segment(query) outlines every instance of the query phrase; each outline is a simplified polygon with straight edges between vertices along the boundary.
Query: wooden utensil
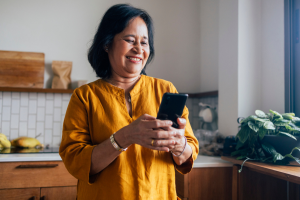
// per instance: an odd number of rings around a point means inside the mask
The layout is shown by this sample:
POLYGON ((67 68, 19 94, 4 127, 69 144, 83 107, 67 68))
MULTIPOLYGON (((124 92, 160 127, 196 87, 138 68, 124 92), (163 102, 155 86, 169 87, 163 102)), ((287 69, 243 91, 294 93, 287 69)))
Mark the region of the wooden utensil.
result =
POLYGON ((44 53, 25 52, 9 51, 0 51, 0 87, 15 87, 38 88, 43 88, 44 84, 44 72, 45 64, 44 60, 45 56, 44 53))

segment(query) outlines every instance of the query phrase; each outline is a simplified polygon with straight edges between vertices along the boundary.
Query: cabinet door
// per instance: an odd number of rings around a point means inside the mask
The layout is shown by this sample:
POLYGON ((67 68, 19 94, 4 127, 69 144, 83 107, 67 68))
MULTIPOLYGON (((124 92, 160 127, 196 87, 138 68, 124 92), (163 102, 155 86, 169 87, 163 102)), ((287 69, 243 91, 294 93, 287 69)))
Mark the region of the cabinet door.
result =
POLYGON ((69 187, 57 187, 45 188, 41 188, 41 194, 42 200, 76 200, 77 191, 77 187, 76 186, 73 186, 69 187))
POLYGON ((4 189, 0 190, 0 199, 7 200, 39 200, 40 198, 40 188, 28 188, 24 189, 4 189))

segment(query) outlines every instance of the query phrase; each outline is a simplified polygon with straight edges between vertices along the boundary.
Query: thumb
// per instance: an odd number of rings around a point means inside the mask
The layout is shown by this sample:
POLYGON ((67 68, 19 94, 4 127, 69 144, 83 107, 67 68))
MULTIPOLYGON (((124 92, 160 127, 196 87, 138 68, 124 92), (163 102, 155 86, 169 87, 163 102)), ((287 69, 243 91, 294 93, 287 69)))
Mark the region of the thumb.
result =
POLYGON ((184 129, 186 125, 186 119, 182 118, 177 118, 177 122, 179 126, 179 129, 184 129))

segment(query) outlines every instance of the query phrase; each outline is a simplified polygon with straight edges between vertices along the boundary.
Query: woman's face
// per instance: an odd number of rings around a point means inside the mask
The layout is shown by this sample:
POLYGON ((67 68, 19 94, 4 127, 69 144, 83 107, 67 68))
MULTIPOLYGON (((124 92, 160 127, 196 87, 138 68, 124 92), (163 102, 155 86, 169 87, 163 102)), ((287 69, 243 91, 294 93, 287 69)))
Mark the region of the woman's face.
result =
POLYGON ((150 50, 148 42, 148 32, 146 24, 141 17, 137 17, 130 21, 127 27, 120 33, 115 35, 112 45, 108 49, 108 55, 112 69, 112 76, 117 75, 126 78, 130 78, 138 76, 145 65, 147 61, 149 56, 150 50))

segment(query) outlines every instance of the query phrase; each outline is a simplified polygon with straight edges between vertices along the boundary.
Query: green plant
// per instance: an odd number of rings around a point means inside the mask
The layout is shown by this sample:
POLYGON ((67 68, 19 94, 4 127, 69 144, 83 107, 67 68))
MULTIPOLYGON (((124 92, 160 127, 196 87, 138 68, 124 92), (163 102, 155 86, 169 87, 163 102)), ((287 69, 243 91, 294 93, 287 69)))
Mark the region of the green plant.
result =
POLYGON ((255 160, 263 162, 270 162, 278 164, 286 164, 288 163, 285 158, 291 158, 300 164, 300 159, 297 158, 291 155, 295 149, 300 151, 300 148, 296 147, 289 154, 283 155, 277 152, 275 148, 271 145, 267 143, 262 143, 261 140, 267 135, 283 135, 292 139, 297 140, 294 136, 300 136, 300 118, 296 117, 294 113, 288 113, 280 114, 276 111, 270 110, 270 113, 265 114, 262 110, 256 110, 255 114, 243 119, 239 118, 238 121, 240 125, 240 129, 236 137, 237 137, 238 143, 237 141, 236 151, 232 152, 230 156, 237 156, 236 160, 237 159, 255 160))

